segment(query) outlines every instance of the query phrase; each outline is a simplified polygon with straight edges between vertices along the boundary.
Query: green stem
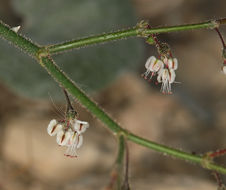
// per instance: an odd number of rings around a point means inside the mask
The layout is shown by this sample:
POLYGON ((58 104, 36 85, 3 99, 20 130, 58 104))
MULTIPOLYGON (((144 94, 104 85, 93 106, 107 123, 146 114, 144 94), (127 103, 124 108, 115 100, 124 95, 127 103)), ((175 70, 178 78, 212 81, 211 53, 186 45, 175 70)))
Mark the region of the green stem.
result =
POLYGON ((1 21, 0 22, 0 37, 1 37, 6 40, 10 42, 14 45, 19 48, 33 57, 36 57, 37 54, 40 48, 40 47, 24 37, 15 32, 11 30, 9 26, 5 24, 1 21))
POLYGON ((124 135, 119 135, 118 138, 118 153, 116 162, 117 176, 117 189, 120 190, 121 190, 122 181, 123 175, 123 165, 124 161, 125 149, 125 144, 124 135))
POLYGON ((125 157, 125 170, 124 179, 123 183, 121 187, 122 190, 130 190, 129 177, 129 148, 127 143, 125 140, 124 144, 125 142, 125 151, 126 149, 125 154, 126 154, 125 157))
POLYGON ((114 40, 137 36, 138 37, 145 37, 150 34, 162 33, 171 32, 182 31, 196 29, 209 28, 213 29, 219 26, 219 23, 224 24, 226 24, 224 21, 226 19, 220 19, 217 21, 209 21, 196 24, 189 24, 177 26, 175 26, 161 27, 148 29, 150 28, 145 28, 136 27, 132 29, 124 30, 119 31, 110 33, 93 36, 76 40, 74 40, 54 45, 48 46, 46 47, 48 50, 50 54, 54 54, 62 52, 76 48, 80 48, 86 46, 94 44, 101 43, 114 40))
MULTIPOLYGON (((67 77, 53 61, 49 55, 48 57, 48 52, 46 48, 42 48, 20 35, 14 32, 6 25, 0 22, 0 36, 30 55, 36 58, 36 59, 47 71, 52 77, 74 97, 83 105, 94 115, 104 123, 114 134, 123 135, 129 140, 141 145, 162 153, 178 158, 200 164, 202 166, 208 169, 216 171, 220 173, 226 174, 226 168, 213 163, 207 160, 200 156, 191 154, 178 150, 144 139, 131 133, 126 130, 122 128, 113 120, 100 108, 82 91, 67 77)), ((183 30, 203 28, 216 27, 216 22, 209 21, 210 22, 206 22, 198 24, 186 25, 171 27, 160 28, 147 30, 144 32, 152 34, 151 33, 169 32, 183 30)), ((217 23, 221 23, 225 24, 225 20, 222 18, 220 22, 219 19, 217 23)), ((129 37, 134 31, 130 31, 126 32, 129 37)), ((76 47, 81 47, 83 43, 81 39, 80 41, 81 45, 76 47)), ((114 38, 109 38, 111 41, 114 38)), ((137 32, 137 28, 135 31, 137 32)), ((121 37, 123 36, 121 33, 121 37)))
POLYGON ((118 165, 122 165, 123 164, 123 160, 125 152, 125 144, 124 135, 120 134, 118 137, 118 153, 116 162, 118 165))
POLYGON ((183 160, 191 161, 191 162, 199 164, 203 167, 207 169, 213 170, 223 174, 226 174, 226 168, 213 163, 210 159, 209 161, 207 156, 206 159, 204 156, 196 155, 192 154, 179 150, 153 142, 130 133, 131 134, 127 134, 127 139, 135 143, 149 148, 158 152, 160 152, 164 154, 165 155, 171 156, 182 159, 183 160))

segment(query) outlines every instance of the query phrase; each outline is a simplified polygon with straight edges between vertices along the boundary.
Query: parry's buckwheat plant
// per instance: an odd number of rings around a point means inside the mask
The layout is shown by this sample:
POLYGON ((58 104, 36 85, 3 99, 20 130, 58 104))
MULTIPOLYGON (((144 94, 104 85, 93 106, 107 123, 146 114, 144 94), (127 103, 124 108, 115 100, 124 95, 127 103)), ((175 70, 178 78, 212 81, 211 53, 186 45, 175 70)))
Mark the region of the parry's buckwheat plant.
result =
MULTIPOLYGON (((68 147, 65 156, 73 157, 77 156, 76 150, 81 147, 83 140, 83 134, 89 126, 87 122, 78 120, 77 112, 75 111, 70 102, 67 92, 75 98, 95 116, 104 123, 107 128, 109 128, 118 140, 119 150, 116 162, 117 167, 115 171, 117 180, 113 180, 113 182, 117 182, 118 189, 124 188, 125 189, 129 189, 128 180, 128 149, 126 145, 126 141, 131 141, 140 145, 173 157, 198 164, 204 168, 222 174, 226 174, 226 168, 215 163, 213 158, 220 155, 224 155, 225 151, 217 151, 214 153, 208 153, 203 155, 193 154, 182 151, 142 138, 123 128, 117 123, 93 101, 81 90, 77 86, 56 64, 52 58, 52 55, 74 49, 94 44, 112 41, 118 39, 126 39, 133 36, 145 38, 149 44, 155 45, 159 54, 159 58, 152 56, 148 59, 145 65, 146 71, 142 76, 146 79, 150 81, 155 79, 158 83, 162 83, 161 90, 164 94, 172 94, 171 85, 175 82, 176 74, 175 72, 178 67, 178 61, 172 54, 168 44, 160 42, 157 38, 157 34, 171 32, 199 29, 215 29, 218 33, 223 44, 223 59, 224 57, 223 71, 226 75, 226 66, 225 62, 226 58, 225 53, 225 46, 223 38, 218 29, 221 25, 226 24, 226 18, 199 23, 165 27, 151 28, 146 22, 140 22, 133 28, 105 34, 83 38, 78 40, 74 40, 49 46, 39 46, 21 35, 18 31, 20 27, 14 27, 12 28, 0 21, 0 37, 6 40, 34 58, 50 75, 64 89, 67 101, 67 107, 65 117, 63 120, 51 120, 47 129, 48 134, 52 136, 56 135, 56 140, 59 145, 68 147), (124 157, 126 161, 126 171, 123 171, 124 157)), ((184 62, 180 59, 180 63, 184 62)))

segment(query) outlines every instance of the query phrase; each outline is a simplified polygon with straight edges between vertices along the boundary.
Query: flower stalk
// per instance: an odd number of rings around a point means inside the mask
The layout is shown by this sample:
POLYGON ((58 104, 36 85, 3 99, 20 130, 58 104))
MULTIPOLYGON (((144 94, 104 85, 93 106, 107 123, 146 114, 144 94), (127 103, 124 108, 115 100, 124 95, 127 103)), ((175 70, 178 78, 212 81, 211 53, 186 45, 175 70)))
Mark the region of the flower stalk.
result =
POLYGON ((64 52, 64 51, 82 47, 86 46, 115 40, 120 39, 125 39, 129 37, 145 37, 151 34, 162 33, 190 30, 207 28, 214 29, 212 28, 217 28, 219 26, 219 22, 221 24, 226 24, 222 18, 222 20, 214 21, 210 21, 194 24, 189 24, 177 26, 158 27, 156 28, 146 28, 146 26, 143 27, 145 28, 140 28, 139 25, 138 26, 131 29, 123 30, 116 32, 115 32, 93 36, 76 40, 74 40, 54 45, 46 46, 46 47, 50 54, 54 54, 64 52))

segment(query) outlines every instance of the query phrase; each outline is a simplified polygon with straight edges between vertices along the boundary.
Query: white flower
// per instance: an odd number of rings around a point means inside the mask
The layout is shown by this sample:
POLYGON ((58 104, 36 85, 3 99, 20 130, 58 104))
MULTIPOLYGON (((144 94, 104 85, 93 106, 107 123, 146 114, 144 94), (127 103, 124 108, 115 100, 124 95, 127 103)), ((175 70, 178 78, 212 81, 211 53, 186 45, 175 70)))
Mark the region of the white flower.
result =
POLYGON ((22 26, 15 26, 17 27, 13 27, 10 29, 17 33, 21 27, 22 26))
POLYGON ((84 133, 89 126, 89 123, 85 121, 81 121, 76 119, 71 119, 60 121, 58 123, 58 121, 54 119, 52 120, 51 120, 47 128, 47 131, 50 136, 52 136, 56 135, 56 142, 61 146, 66 146, 67 148, 65 155, 65 156, 72 157, 77 157, 77 149, 81 147, 83 143, 83 138, 82 133, 84 133))
POLYGON ((54 119, 52 120, 51 120, 47 128, 47 131, 50 136, 54 136, 55 135, 61 130, 62 130, 63 126, 61 124, 57 124, 59 123, 54 119))
POLYGON ((84 133, 89 126, 89 123, 84 121, 76 120, 75 121, 73 127, 75 131, 77 131, 79 134, 84 133))
POLYGON ((177 70, 178 66, 178 60, 175 58, 171 59, 173 58, 169 58, 169 59, 165 57, 163 60, 164 64, 170 69, 177 70))
POLYGON ((158 72, 164 67, 164 65, 162 61, 157 59, 153 56, 149 57, 145 64, 145 68, 147 69, 145 73, 143 75, 144 79, 147 79, 148 75, 151 73, 150 79, 158 72))
POLYGON ((171 89, 171 85, 175 80, 176 75, 174 70, 172 69, 164 69, 158 74, 157 81, 160 83, 162 83, 161 90, 162 93, 166 94, 170 94, 172 93, 171 89))
POLYGON ((68 147, 66 151, 65 156, 72 157, 77 157, 77 149, 81 147, 83 142, 83 137, 82 135, 75 132, 74 132, 71 137, 67 145, 68 147))
POLYGON ((72 134, 71 131, 71 130, 66 131, 66 132, 62 130, 57 133, 57 138, 56 139, 57 143, 61 146, 63 146, 67 145, 70 139, 72 134))

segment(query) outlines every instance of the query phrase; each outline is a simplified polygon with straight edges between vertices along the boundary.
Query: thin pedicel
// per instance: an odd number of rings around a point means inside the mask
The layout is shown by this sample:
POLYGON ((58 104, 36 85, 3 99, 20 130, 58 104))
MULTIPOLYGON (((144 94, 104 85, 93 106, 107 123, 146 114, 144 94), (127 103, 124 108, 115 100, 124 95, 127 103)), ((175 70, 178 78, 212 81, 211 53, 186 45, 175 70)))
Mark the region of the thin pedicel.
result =
POLYGON ((217 27, 216 29, 215 27, 215 30, 217 33, 221 41, 223 47, 222 50, 223 63, 222 68, 223 73, 226 74, 226 46, 223 36, 217 27))

